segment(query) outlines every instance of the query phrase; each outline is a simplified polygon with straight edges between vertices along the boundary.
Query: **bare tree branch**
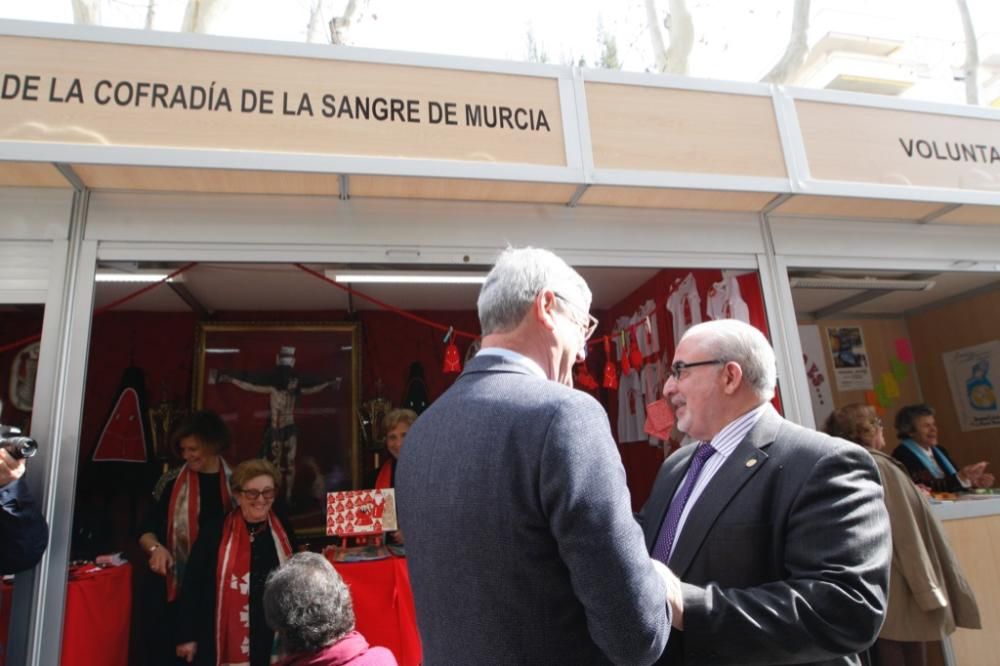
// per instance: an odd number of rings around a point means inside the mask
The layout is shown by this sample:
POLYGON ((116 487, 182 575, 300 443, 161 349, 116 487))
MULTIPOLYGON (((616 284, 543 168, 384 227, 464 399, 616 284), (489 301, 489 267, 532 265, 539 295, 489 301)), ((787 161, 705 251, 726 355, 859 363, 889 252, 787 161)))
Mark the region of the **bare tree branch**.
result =
POLYGON ((785 83, 792 79, 802 66, 808 53, 808 31, 811 0, 795 0, 791 31, 785 52, 780 59, 761 81, 779 84, 785 83))
POLYGON ((329 22, 331 44, 346 44, 346 34, 352 22, 360 9, 367 5, 368 0, 348 0, 348 1, 341 16, 336 17, 329 22))
POLYGON ((966 59, 963 66, 965 78, 966 100, 969 105, 979 105, 979 96, 978 73, 980 63, 978 49, 978 44, 967 0, 957 0, 958 9, 960 14, 965 38, 965 45, 966 59))
POLYGON ((99 25, 101 21, 102 0, 72 0, 72 6, 74 19, 74 23, 85 25, 99 25))

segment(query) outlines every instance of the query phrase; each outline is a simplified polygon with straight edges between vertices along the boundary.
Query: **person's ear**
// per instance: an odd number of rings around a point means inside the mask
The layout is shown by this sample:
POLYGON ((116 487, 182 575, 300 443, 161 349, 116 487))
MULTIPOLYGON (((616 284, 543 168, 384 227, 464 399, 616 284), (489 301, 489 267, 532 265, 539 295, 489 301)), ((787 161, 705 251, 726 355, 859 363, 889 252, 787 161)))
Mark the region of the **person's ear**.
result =
POLYGON ((549 289, 543 289, 535 298, 533 309, 536 318, 542 326, 548 330, 554 330, 556 326, 554 315, 555 315, 556 299, 554 292, 549 289))
POLYGON ((731 395, 737 392, 743 384, 743 374, 741 366, 737 362, 730 361, 725 363, 721 374, 723 378, 723 390, 727 395, 731 395))

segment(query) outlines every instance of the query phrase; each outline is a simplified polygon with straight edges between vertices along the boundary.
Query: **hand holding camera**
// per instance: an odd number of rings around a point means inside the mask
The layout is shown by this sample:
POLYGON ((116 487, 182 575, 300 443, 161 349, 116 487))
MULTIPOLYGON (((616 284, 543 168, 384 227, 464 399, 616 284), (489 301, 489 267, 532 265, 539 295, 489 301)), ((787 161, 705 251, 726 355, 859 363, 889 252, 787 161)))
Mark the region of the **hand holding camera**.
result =
POLYGON ((34 455, 37 450, 37 443, 33 439, 21 435, 20 430, 13 427, 0 425, 0 488, 22 477, 25 471, 25 459, 34 455))

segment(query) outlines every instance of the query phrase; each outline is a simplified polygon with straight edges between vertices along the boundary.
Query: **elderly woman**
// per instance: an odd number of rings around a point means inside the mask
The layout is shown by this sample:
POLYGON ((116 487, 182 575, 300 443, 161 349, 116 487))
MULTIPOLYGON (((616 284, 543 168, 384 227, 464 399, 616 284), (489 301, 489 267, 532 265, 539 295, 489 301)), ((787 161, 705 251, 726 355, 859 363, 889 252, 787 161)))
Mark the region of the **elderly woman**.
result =
MULTIPOLYGON (((192 413, 183 420, 173 434, 172 442, 185 464, 162 475, 153 492, 155 503, 140 528, 139 544, 149 556, 149 570, 164 578, 167 602, 166 619, 146 618, 152 633, 145 642, 148 662, 157 663, 168 657, 173 660, 173 636, 176 626, 176 601, 184 576, 190 553, 206 523, 218 523, 234 506, 229 487, 232 470, 220 454, 229 446, 229 433, 224 421, 214 412, 205 410, 192 413)), ((160 590, 155 596, 159 597, 164 593, 160 590)), ((162 600, 157 603, 162 610, 162 600)))
POLYGON ((267 623, 278 633, 283 651, 288 655, 279 666, 395 666, 397 662, 391 651, 383 647, 370 647, 362 635, 355 630, 355 618, 349 590, 331 564, 323 556, 313 553, 299 553, 269 576, 264 594, 264 606, 267 623))
POLYGON ((952 633, 956 627, 981 628, 979 611, 973 594, 948 543, 943 530, 922 493, 916 488, 903 465, 883 452, 885 444, 881 422, 871 405, 851 404, 834 411, 827 420, 824 428, 828 434, 856 442, 867 448, 876 462, 882 481, 885 502, 890 518, 893 549, 887 616, 874 648, 879 666, 919 666, 926 663, 926 641, 939 641, 943 635, 952 633))
POLYGON ((263 593, 267 576, 290 557, 293 551, 290 530, 279 521, 271 509, 279 486, 280 473, 270 462, 253 458, 238 465, 232 473, 231 487, 239 506, 218 523, 206 526, 191 553, 179 600, 179 621, 176 655, 188 661, 203 664, 248 664, 255 666, 269 665, 276 654, 273 633, 266 624, 263 609, 263 593))
POLYGON ((988 462, 982 461, 956 469, 947 451, 938 444, 938 433, 933 409, 926 404, 903 406, 896 415, 895 426, 901 443, 891 454, 904 465, 915 482, 938 492, 954 492, 970 488, 987 488, 993 485, 994 475, 985 471, 988 462))

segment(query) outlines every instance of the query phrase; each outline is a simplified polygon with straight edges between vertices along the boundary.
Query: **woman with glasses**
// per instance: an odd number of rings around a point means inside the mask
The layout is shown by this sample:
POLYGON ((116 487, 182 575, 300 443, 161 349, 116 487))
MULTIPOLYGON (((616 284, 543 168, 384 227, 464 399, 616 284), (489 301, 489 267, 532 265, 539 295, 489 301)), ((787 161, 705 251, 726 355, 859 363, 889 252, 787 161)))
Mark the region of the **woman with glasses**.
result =
POLYGON ((882 423, 871 405, 851 404, 834 411, 824 425, 828 434, 855 442, 867 448, 876 462, 883 486, 885 503, 890 518, 893 552, 886 619, 872 653, 878 666, 921 666, 926 663, 926 641, 940 641, 943 635, 952 633, 956 627, 981 628, 981 623, 975 598, 948 543, 942 527, 934 515, 926 498, 913 483, 905 467, 898 461, 883 452, 885 445, 882 423))
POLYGON ((203 664, 249 664, 255 666, 270 664, 277 655, 273 631, 267 626, 263 605, 263 594, 268 575, 288 559, 294 551, 291 530, 279 520, 271 509, 279 487, 280 473, 270 462, 253 458, 238 465, 232 473, 231 487, 238 506, 222 520, 206 526, 191 553, 179 600, 180 618, 176 651, 178 657, 190 663, 203 664))

